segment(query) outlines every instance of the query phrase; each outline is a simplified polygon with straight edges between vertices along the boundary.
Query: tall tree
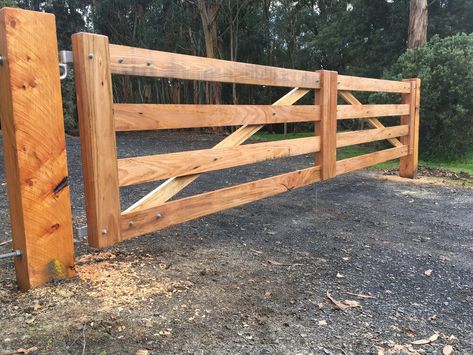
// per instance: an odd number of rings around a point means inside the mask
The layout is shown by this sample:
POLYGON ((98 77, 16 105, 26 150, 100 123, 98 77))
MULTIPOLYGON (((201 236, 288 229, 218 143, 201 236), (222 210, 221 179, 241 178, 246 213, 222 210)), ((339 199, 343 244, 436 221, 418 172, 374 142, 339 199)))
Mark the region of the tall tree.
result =
POLYGON ((410 12, 409 23, 408 44, 408 48, 412 49, 417 48, 421 46, 427 42, 428 13, 428 5, 427 0, 410 0, 410 12))
MULTIPOLYGON (((218 17, 221 5, 219 1, 212 1, 208 6, 204 0, 193 0, 192 2, 198 10, 200 15, 205 42, 206 52, 206 56, 210 58, 220 58, 218 42, 218 17)), ((207 104, 220 104, 221 102, 222 85, 219 83, 206 83, 207 104)))

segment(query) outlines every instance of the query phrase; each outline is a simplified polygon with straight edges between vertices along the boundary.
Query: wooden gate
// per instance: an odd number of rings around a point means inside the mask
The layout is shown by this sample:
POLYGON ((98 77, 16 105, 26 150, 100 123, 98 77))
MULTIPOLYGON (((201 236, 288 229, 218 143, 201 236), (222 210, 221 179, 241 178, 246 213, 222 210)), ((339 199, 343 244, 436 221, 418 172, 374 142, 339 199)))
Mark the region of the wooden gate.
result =
POLYGON ((309 72, 226 61, 108 44, 108 37, 93 34, 81 33, 73 36, 73 46, 81 140, 89 243, 95 247, 108 247, 122 241, 190 220, 277 194, 396 158, 400 158, 400 176, 414 178, 417 168, 420 90, 420 80, 410 79, 400 82, 340 75, 332 71, 309 72), (114 104, 112 93, 112 74, 284 87, 295 88, 271 105, 240 105, 114 104), (212 149, 121 159, 117 159, 116 132, 129 131, 215 127, 221 126, 241 126, 212 149), (305 169, 172 201, 172 197, 206 172, 314 152, 314 165, 305 169), (267 123, 315 122, 314 137, 241 145, 267 123), (122 212, 120 204, 120 187, 151 182, 165 180, 146 196, 122 212), (392 148, 348 159, 337 161, 337 148, 387 139, 392 148), (401 93, 401 104, 363 105, 351 92, 366 92, 401 93), (337 120, 365 118, 373 129, 337 133, 337 120), (385 127, 376 117, 401 116, 400 126, 385 127), (309 93, 315 97, 314 105, 292 105, 309 93), (338 106, 339 97, 348 104, 338 106))

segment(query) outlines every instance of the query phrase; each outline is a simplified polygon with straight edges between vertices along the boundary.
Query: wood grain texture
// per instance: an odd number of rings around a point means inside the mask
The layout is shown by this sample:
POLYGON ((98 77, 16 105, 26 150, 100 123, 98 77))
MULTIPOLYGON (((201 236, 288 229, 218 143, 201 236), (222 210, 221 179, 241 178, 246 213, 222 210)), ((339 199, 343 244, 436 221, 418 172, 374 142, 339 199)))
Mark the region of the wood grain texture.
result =
POLYGON ((315 155, 315 164, 321 167, 321 176, 323 180, 329 179, 336 176, 336 166, 337 154, 336 145, 337 123, 337 73, 323 70, 318 72, 321 78, 321 88, 316 94, 316 102, 320 107, 320 121, 315 123, 315 132, 321 139, 321 147, 320 152, 315 155))
POLYGON ((337 134, 337 148, 366 143, 388 139, 395 137, 400 137, 405 136, 409 133, 409 128, 406 124, 401 126, 397 126, 374 129, 363 130, 350 132, 343 132, 337 134))
MULTIPOLYGON (((362 106, 362 104, 351 92, 343 91, 339 91, 339 94, 345 101, 354 106, 362 106)), ((368 118, 367 121, 369 125, 375 128, 380 128, 380 129, 385 127, 377 118, 371 117, 373 118, 368 118)), ((400 147, 404 145, 397 139, 393 138, 392 138, 387 140, 389 143, 396 147, 400 147)))
MULTIPOLYGON (((310 168, 231 187, 201 194, 166 203, 162 205, 139 211, 124 213, 121 220, 122 234, 124 239, 128 239, 157 231, 167 227, 185 222, 248 203, 289 191, 293 189, 321 181, 320 166, 310 168)), ((386 150, 348 159, 337 162, 337 175, 360 169, 389 160, 395 159, 407 154, 407 147, 400 147, 386 150)))
POLYGON ((113 105, 108 38, 104 36, 81 33, 73 35, 72 40, 74 56, 74 61, 81 144, 88 230, 89 244, 94 247, 101 248, 113 245, 120 241, 120 205, 117 160, 115 130, 113 118, 113 105))
MULTIPOLYGON (((263 161, 277 159, 318 152, 320 148, 320 137, 309 137, 288 140, 251 144, 228 148, 208 149, 156 155, 122 159, 118 159, 118 169, 120 186, 127 186, 149 182, 176 176, 182 176, 196 174, 261 162, 263 161)), ((337 134, 337 148, 377 141, 395 137, 403 136, 408 134, 408 125, 379 129, 375 129, 347 132, 337 134)))
POLYGON ((182 105, 168 104, 161 105, 147 104, 114 104, 114 111, 115 127, 117 131, 128 131, 190 128, 232 126, 294 122, 300 122, 317 121, 320 117, 319 107, 312 105, 282 106, 264 105, 200 105, 186 104, 182 105))
POLYGON ((116 45, 110 45, 111 69, 113 74, 169 78, 189 80, 199 80, 206 81, 286 87, 319 88, 319 76, 313 72, 251 64, 187 55, 116 45))
POLYGON ((0 66, 0 114, 3 133, 4 153, 12 232, 13 249, 22 251, 22 257, 15 258, 16 274, 20 289, 24 290, 41 285, 53 279, 70 277, 74 275, 73 267, 74 263, 70 191, 67 185, 61 190, 57 188, 68 176, 60 81, 59 76, 55 18, 50 14, 7 8, 0 10, 0 54, 5 57, 4 64, 0 66))
POLYGON ((380 151, 351 158, 338 161, 337 164, 337 175, 345 174, 346 173, 365 168, 387 161, 403 157, 408 154, 408 149, 406 145, 402 147, 396 147, 380 151))
POLYGON ((385 80, 351 76, 339 75, 338 78, 338 82, 339 90, 346 91, 362 91, 375 92, 398 93, 410 93, 410 87, 407 83, 398 81, 385 80))
MULTIPOLYGON (((135 211, 143 210, 163 204, 199 177, 199 173, 193 175, 178 177, 174 177, 166 181, 130 207, 124 213, 135 211)), ((247 125, 241 127, 214 147, 215 149, 232 147, 237 146, 242 144, 254 134, 261 129, 264 125, 247 125)), ((281 106, 292 105, 306 95, 311 90, 295 88, 272 105, 281 106)))
POLYGON ((420 79, 408 79, 406 80, 411 86, 411 94, 403 94, 402 101, 410 106, 411 110, 409 114, 401 117, 401 124, 405 124, 409 126, 409 135, 401 138, 401 142, 409 147, 409 154, 401 159, 400 164, 400 176, 413 179, 417 176, 418 164, 419 129, 420 121, 420 93, 421 83, 420 79))
POLYGON ((320 150, 320 137, 308 137, 288 140, 251 144, 228 148, 208 149, 140 157, 122 159, 118 160, 118 167, 120 186, 126 186, 154 181, 171 177, 196 174, 261 162, 269 160, 277 159, 312 153, 320 150))
POLYGON ((320 170, 318 166, 310 168, 231 187, 210 192, 174 201, 168 202, 160 206, 141 211, 126 213, 122 216, 121 222, 123 238, 128 239, 201 217, 258 200, 272 196, 320 181, 320 170))
POLYGON ((338 120, 343 119, 370 118, 376 117, 399 116, 409 114, 410 106, 403 104, 387 104, 383 105, 339 105, 337 109, 337 116, 338 120))

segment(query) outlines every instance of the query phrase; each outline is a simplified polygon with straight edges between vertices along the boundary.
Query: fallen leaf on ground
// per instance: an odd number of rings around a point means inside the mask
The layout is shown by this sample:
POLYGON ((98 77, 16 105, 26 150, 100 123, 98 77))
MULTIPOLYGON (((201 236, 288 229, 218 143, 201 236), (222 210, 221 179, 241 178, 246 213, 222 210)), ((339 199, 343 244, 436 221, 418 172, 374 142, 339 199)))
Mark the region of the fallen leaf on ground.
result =
POLYGON ((410 344, 417 345, 424 345, 429 344, 434 342, 438 339, 439 335, 439 333, 434 333, 431 337, 427 339, 423 339, 415 341, 414 341, 410 344))
POLYGON ((135 352, 137 353, 134 355, 148 355, 149 353, 149 351, 144 349, 141 349, 135 352))
POLYGON ((375 299, 375 297, 373 296, 361 294, 354 293, 348 292, 342 292, 345 294, 359 298, 364 299, 375 299))
POLYGON ((431 275, 433 271, 432 269, 428 269, 430 270, 427 270, 423 273, 427 276, 431 276, 431 275))
POLYGON ((321 320, 317 323, 322 326, 323 326, 327 325, 327 321, 325 320, 321 320))
POLYGON ((335 308, 339 309, 340 310, 345 310, 349 308, 362 308, 361 304, 359 302, 351 300, 338 301, 333 298, 330 294, 328 291, 325 296, 334 304, 335 308))
POLYGON ((453 347, 451 345, 447 345, 443 348, 442 353, 444 355, 449 355, 453 354, 453 347))
POLYGON ((339 278, 344 278, 345 276, 340 273, 337 273, 336 277, 339 278))

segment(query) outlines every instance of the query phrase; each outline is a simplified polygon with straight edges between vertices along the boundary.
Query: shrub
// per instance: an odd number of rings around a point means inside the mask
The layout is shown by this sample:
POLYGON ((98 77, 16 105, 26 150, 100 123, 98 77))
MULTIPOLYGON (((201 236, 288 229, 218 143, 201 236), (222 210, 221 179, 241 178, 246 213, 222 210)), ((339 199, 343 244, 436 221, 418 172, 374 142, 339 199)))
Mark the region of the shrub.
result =
POLYGON ((385 74, 386 78, 395 79, 418 77, 422 80, 421 95, 420 154, 422 159, 456 160, 473 150, 473 35, 461 34, 445 38, 433 37, 426 45, 414 50, 409 50, 398 58, 394 65, 385 74))

